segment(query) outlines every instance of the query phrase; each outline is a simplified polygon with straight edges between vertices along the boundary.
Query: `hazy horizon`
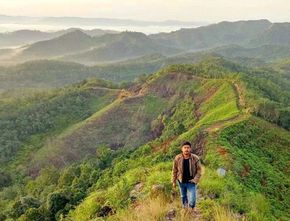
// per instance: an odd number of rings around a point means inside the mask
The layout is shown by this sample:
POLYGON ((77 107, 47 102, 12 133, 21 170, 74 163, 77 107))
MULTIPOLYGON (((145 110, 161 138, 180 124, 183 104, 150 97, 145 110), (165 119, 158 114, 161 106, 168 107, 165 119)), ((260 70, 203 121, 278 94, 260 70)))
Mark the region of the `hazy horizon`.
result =
MULTIPOLYGON (((100 29, 104 30, 125 31, 133 31, 142 32, 146 34, 151 34, 163 32, 169 32, 178 30, 182 28, 195 28, 225 21, 234 22, 238 21, 259 20, 268 20, 274 23, 275 21, 266 18, 248 19, 226 20, 222 20, 214 22, 208 22, 200 20, 192 21, 185 21, 173 19, 169 20, 158 20, 153 21, 137 19, 131 19, 106 17, 92 17, 70 16, 32 16, 12 15, 0 14, 0 33, 17 31, 18 30, 36 30, 40 31, 51 32, 73 28, 80 28, 86 30, 100 29), (18 20, 19 16, 23 19, 18 20), (5 18, 2 21, 1 18, 5 18)), ((287 20, 282 22, 288 22, 287 20)))
POLYGON ((98 29, 106 30, 125 31, 132 31, 143 32, 147 34, 162 32, 168 32, 177 30, 181 28, 191 28, 198 27, 203 25, 207 25, 208 23, 199 21, 195 22, 186 22, 177 20, 155 21, 151 21, 136 19, 129 19, 107 18, 90 17, 62 16, 43 16, 38 17, 30 16, 15 16, 0 14, 0 33, 6 32, 10 32, 20 30, 34 30, 47 31, 49 32, 72 28, 79 28, 87 30, 98 29))
POLYGON ((95 29, 107 29, 119 31, 136 31, 148 34, 175 31, 184 28, 193 28, 223 21, 257 20, 262 19, 266 19, 272 22, 286 22, 290 21, 290 14, 288 13, 290 6, 290 2, 285 0, 237 0, 233 1, 229 0, 148 0, 122 0, 100 0, 96 1, 90 0, 29 0, 25 1, 17 0, 0 0, 0 32, 9 32, 24 29, 46 31, 56 31, 70 28, 95 29), (121 22, 117 21, 107 22, 106 23, 98 22, 94 19, 122 20, 121 22), (1 15, 14 17, 11 21, 1 15), (15 16, 25 16, 22 18, 15 18, 15 16))
POLYGON ((118 0, 100 0, 96 1, 90 0, 31 0, 24 1, 18 0, 1 0, 0 4, 1 14, 10 15, 40 17, 47 16, 60 17, 58 16, 80 17, 109 18, 142 20, 155 21, 171 20, 192 21, 217 22, 223 20, 231 21, 236 20, 247 20, 263 18, 268 19, 274 22, 278 22, 290 20, 290 16, 288 12, 290 7, 290 2, 286 0, 237 0, 233 1, 229 0, 171 0, 167 1, 163 0, 141 0, 137 1, 131 0, 122 1, 118 0))
POLYGON ((0 6, 1 10, 0 15, 9 16, 24 16, 24 18, 15 18, 11 21, 2 16, 0 19, 0 32, 8 32, 25 29, 45 31, 54 31, 71 28, 94 29, 107 29, 119 31, 136 31, 148 34, 174 31, 183 28, 193 28, 223 21, 257 20, 266 19, 272 22, 290 22, 290 15, 288 12, 290 8, 290 1, 282 0, 236 0, 234 1, 228 0, 145 0, 134 1, 132 0, 100 0, 96 1, 90 0, 29 0, 25 1, 17 0, 0 0, 0 6), (124 20, 121 22, 114 22, 108 23, 96 22, 92 19, 119 19, 124 20), (68 18, 72 18, 71 22, 67 22, 68 18), (51 18, 41 20, 40 18, 51 18), (59 19, 54 18, 63 18, 63 21, 59 19), (28 17, 31 19, 24 19, 28 17))

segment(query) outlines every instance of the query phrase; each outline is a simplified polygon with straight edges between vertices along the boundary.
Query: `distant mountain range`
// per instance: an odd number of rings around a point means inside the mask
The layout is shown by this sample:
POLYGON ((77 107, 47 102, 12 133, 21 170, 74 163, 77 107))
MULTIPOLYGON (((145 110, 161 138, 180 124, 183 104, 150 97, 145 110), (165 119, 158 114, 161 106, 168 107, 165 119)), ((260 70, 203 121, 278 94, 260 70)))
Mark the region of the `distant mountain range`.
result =
POLYGON ((166 26, 170 25, 177 26, 196 26, 205 25, 206 22, 181 21, 177 20, 153 21, 136 20, 130 19, 125 19, 105 18, 71 17, 40 17, 18 16, 14 16, 0 15, 0 23, 18 23, 21 21, 22 23, 39 24, 67 25, 77 26, 80 25, 99 25, 112 26, 116 25, 125 26, 150 26, 154 25, 161 26, 166 26))
POLYGON ((217 47, 223 45, 236 44, 251 47, 257 47, 257 46, 273 44, 278 45, 289 45, 290 43, 289 35, 290 31, 290 23, 272 23, 267 20, 248 20, 250 21, 222 22, 202 27, 190 29, 183 29, 173 32, 156 34, 149 36, 153 39, 163 44, 185 49, 189 50, 193 50, 217 47))
MULTIPOLYGON (((88 31, 80 29, 71 29, 50 33, 35 31, 21 31, 8 34, 2 34, 2 39, 9 39, 10 43, 19 41, 26 42, 33 42, 13 50, 3 49, 0 52, 3 64, 7 61, 20 62, 38 59, 58 59, 86 64, 96 64, 120 61, 157 53, 167 56, 190 52, 203 51, 215 52, 230 58, 242 57, 255 58, 261 59, 267 61, 275 60, 289 56, 290 38, 288 37, 290 33, 290 23, 272 23, 267 20, 250 20, 248 21, 224 22, 196 28, 189 28, 171 32, 147 35, 139 32, 115 32, 103 30, 94 30, 88 31), (9 38, 9 35, 16 37, 9 38), (38 42, 37 39, 43 39, 38 42)), ((5 43, 5 41, 0 41, 0 45, 5 43)))
POLYGON ((3 23, 7 24, 8 23, 16 23, 14 22, 20 23, 45 24, 52 24, 57 25, 55 24, 74 25, 72 26, 81 25, 109 25, 107 26, 113 25, 134 26, 132 25, 145 26, 157 25, 160 26, 165 25, 184 26, 193 25, 191 26, 203 25, 207 23, 205 22, 182 21, 175 20, 155 21, 149 21, 129 19, 106 18, 98 18, 76 17, 38 17, 20 16, 16 16, 0 15, 0 24, 3 23))
POLYGON ((90 30, 86 30, 78 28, 71 28, 67 29, 53 32, 46 32, 35 30, 20 30, 12 32, 0 33, 0 47, 13 47, 26 44, 30 44, 39 41, 47 40, 59 37, 59 36, 75 31, 81 31, 91 36, 99 36, 108 33, 117 33, 117 31, 110 30, 94 29, 90 30))
POLYGON ((19 53, 15 56, 11 58, 15 61, 23 61, 39 59, 47 59, 56 58, 69 61, 73 61, 83 63, 97 63, 119 61, 155 53, 160 53, 166 55, 176 54, 182 52, 183 50, 160 44, 143 33, 133 32, 124 32, 117 34, 108 34, 101 36, 97 36, 93 37, 79 30, 74 30, 52 39, 37 42, 32 44, 26 45, 19 49, 19 53))
POLYGON ((78 54, 70 55, 63 57, 64 61, 65 60, 73 61, 83 63, 106 62, 119 61, 155 53, 160 53, 164 55, 168 55, 175 54, 182 52, 182 50, 177 48, 170 47, 169 45, 163 45, 159 44, 149 37, 142 33, 134 32, 123 32, 116 35, 106 35, 106 37, 110 37, 111 39, 110 41, 98 47, 89 50, 78 54))

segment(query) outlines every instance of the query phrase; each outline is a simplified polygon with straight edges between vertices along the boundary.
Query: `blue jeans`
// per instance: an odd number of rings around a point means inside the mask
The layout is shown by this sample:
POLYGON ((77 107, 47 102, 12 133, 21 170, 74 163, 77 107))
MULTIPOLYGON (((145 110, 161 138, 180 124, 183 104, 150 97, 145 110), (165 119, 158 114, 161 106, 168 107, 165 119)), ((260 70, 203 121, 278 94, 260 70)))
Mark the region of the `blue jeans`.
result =
POLYGON ((178 181, 181 198, 181 200, 183 207, 184 208, 190 206, 188 207, 194 208, 196 204, 196 184, 194 183, 182 183, 178 180, 176 181, 178 181))

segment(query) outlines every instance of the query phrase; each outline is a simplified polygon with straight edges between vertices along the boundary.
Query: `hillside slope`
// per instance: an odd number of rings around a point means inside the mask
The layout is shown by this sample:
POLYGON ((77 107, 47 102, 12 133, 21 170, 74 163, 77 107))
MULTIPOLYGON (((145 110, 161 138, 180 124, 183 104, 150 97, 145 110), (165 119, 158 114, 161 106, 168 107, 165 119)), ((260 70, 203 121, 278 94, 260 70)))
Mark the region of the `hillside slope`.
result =
POLYGON ((21 174, 26 172, 31 159, 37 150, 46 142, 50 142, 56 135, 60 133, 68 127, 82 121, 94 113, 112 102, 117 96, 119 90, 113 85, 107 82, 96 79, 94 79, 75 86, 61 89, 57 89, 49 91, 45 90, 28 89, 19 91, 10 90, 0 95, 1 101, 0 108, 0 120, 1 124, 0 128, 1 134, 0 136, 1 150, 0 164, 3 171, 13 171, 13 175, 21 174))
MULTIPOLYGON (((125 158, 114 159, 112 167, 104 172, 93 187, 90 195, 74 210, 70 212, 66 220, 161 220, 168 217, 168 211, 175 211, 173 220, 193 220, 179 213, 180 207, 178 198, 172 198, 170 191, 170 178, 172 163, 172 157, 179 151, 178 147, 183 140, 191 140, 195 145, 194 152, 203 158, 205 168, 202 180, 199 187, 199 199, 198 204, 202 213, 194 220, 234 220, 240 219, 255 220, 285 220, 289 218, 287 213, 289 200, 287 196, 289 181, 289 173, 287 169, 289 164, 290 133, 276 126, 249 114, 250 107, 245 106, 245 92, 241 90, 240 82, 231 77, 227 80, 223 77, 219 79, 204 79, 202 86, 195 88, 193 83, 188 84, 194 88, 194 106, 183 109, 180 105, 169 119, 163 116, 164 128, 159 138, 142 146, 125 158), (216 169, 225 168, 227 176, 223 177, 218 176, 216 169), (109 216, 102 219, 104 208, 107 208, 109 216), (187 108, 196 116, 190 120, 191 116, 186 113, 187 108), (110 184, 105 181, 113 176, 114 184, 110 184), (124 210, 124 204, 130 207, 124 210), (175 128, 182 128, 176 133, 175 128)), ((187 102, 183 100, 181 104, 185 107, 187 102)), ((179 74, 170 72, 167 76, 179 74)), ((162 77, 156 79, 161 81, 162 77)))
POLYGON ((25 171, 35 179, 27 176, 23 182, 17 181, 18 177, 3 171, 1 198, 2 217, 6 216, 13 219, 28 220, 163 220, 172 215, 174 220, 289 220, 289 166, 290 132, 278 126, 284 126, 287 130, 288 120, 284 121, 282 110, 289 107, 289 93, 285 90, 289 83, 283 76, 276 76, 264 70, 256 70, 245 68, 220 58, 212 58, 193 65, 171 65, 126 88, 120 89, 87 82, 80 84, 78 88, 86 88, 90 91, 106 87, 105 91, 113 93, 109 100, 105 100, 95 111, 79 121, 69 124, 54 137, 37 149, 29 160, 29 164, 18 164, 32 166, 25 171), (180 142, 188 140, 194 144, 194 152, 201 157, 204 166, 203 177, 198 187, 198 205, 200 212, 197 218, 184 217, 180 212, 179 198, 171 190, 170 178, 173 158, 179 151, 180 142), (219 176, 217 170, 222 168, 226 171, 226 176, 219 176), (272 81, 266 81, 270 76, 272 81))

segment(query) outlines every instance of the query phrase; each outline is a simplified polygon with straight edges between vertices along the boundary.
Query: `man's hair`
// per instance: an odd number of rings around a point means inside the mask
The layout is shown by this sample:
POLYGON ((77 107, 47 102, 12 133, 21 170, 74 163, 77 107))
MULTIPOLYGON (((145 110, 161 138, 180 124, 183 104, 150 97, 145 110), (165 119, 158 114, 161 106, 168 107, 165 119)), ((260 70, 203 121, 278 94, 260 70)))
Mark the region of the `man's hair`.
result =
POLYGON ((188 141, 186 141, 182 143, 181 147, 185 145, 189 145, 191 147, 192 146, 190 142, 188 141))

